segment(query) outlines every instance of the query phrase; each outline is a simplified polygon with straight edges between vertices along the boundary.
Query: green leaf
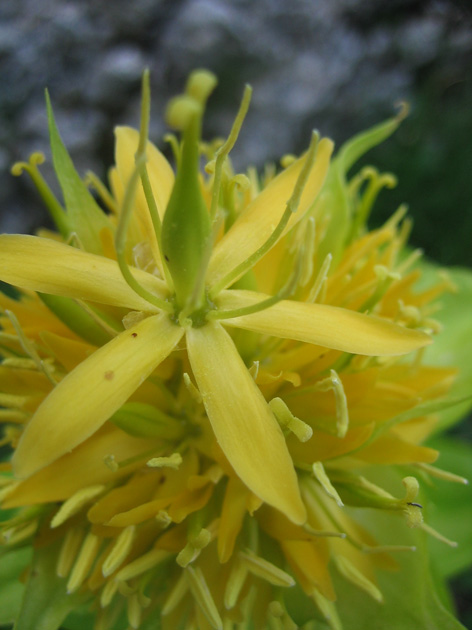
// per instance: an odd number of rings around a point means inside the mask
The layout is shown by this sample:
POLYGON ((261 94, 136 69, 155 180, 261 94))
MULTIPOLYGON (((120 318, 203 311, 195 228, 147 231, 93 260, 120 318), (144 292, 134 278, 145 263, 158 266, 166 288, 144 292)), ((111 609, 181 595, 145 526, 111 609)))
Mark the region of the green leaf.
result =
POLYGON ((14 630, 57 630, 70 611, 80 606, 84 601, 84 595, 79 593, 68 595, 66 588, 67 581, 57 576, 56 571, 57 561, 60 545, 56 544, 35 551, 32 567, 26 585, 21 606, 14 630))
MULTIPOLYGON (((417 530, 409 530, 403 522, 389 517, 385 522, 389 525, 381 527, 388 536, 388 541, 417 546, 415 551, 394 554, 401 568, 398 572, 378 572, 379 587, 384 597, 384 604, 378 604, 357 587, 338 576, 334 581, 337 592, 342 594, 339 598, 337 604, 344 630, 364 630, 371 627, 377 630, 420 630, 465 630, 461 623, 453 616, 444 603, 444 584, 431 572, 424 532, 417 530)), ((369 510, 370 523, 379 521, 385 514, 375 515, 369 510)))
POLYGON ((55 120, 49 96, 46 91, 46 98, 51 148, 54 166, 63 194, 67 212, 67 216, 72 232, 76 233, 80 242, 87 251, 97 254, 103 253, 99 235, 103 228, 114 229, 106 216, 99 207, 78 174, 67 150, 60 136, 55 120))
MULTIPOLYGON (((448 270, 448 275, 457 288, 457 293, 447 293, 441 296, 440 303, 442 307, 434 317, 443 325, 443 329, 425 353, 425 363, 432 365, 459 367, 459 375, 450 392, 451 397, 469 396, 472 389, 472 328, 470 316, 472 309, 472 271, 465 269, 455 268, 448 270)), ((442 411, 439 415, 440 421, 437 427, 437 432, 453 425, 465 416, 472 407, 472 401, 470 400, 452 408, 442 411)), ((440 267, 429 261, 423 261, 419 264, 426 281, 437 282, 440 267)))
MULTIPOLYGON (((427 496, 429 507, 427 514, 427 522, 438 531, 460 544, 455 550, 434 539, 430 540, 430 549, 434 563, 438 571, 443 578, 449 578, 464 570, 472 564, 472 539, 470 534, 472 519, 472 485, 466 486, 437 479, 433 479, 433 487, 422 483, 423 491, 427 496)), ((437 464, 438 468, 449 471, 472 481, 472 445, 462 442, 450 437, 442 437, 430 441, 427 445, 440 451, 440 457, 437 464)))
POLYGON ((31 548, 26 548, 12 550, 1 556, 0 565, 0 624, 8 624, 13 623, 18 614, 20 607, 23 594, 24 586, 19 579, 22 572, 29 563, 31 558, 31 548))

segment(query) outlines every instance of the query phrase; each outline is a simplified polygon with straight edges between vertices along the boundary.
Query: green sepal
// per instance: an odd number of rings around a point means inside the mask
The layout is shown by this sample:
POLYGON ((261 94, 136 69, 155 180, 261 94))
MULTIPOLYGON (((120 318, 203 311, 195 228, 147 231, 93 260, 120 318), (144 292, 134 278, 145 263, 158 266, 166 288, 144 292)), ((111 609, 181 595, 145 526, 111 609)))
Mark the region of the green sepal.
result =
POLYGON ((212 230, 210 216, 201 191, 199 177, 199 155, 200 117, 197 111, 192 117, 184 133, 183 143, 174 186, 163 218, 161 238, 164 257, 174 282, 178 305, 182 309, 191 301, 196 309, 202 306, 204 285, 202 276, 206 267, 212 230))
POLYGON ((70 330, 86 341, 97 346, 101 346, 110 341, 110 336, 102 327, 73 300, 69 298, 65 298, 61 296, 55 296, 47 294, 38 293, 41 300, 70 330))
POLYGON ((24 585, 20 581, 20 576, 30 561, 33 550, 29 547, 13 549, 1 554, 0 563, 0 624, 12 624, 17 617, 20 609, 24 589, 24 585))
POLYGON ((70 236, 75 233, 85 250, 97 254, 102 254, 102 245, 100 239, 100 231, 104 228, 113 230, 113 226, 95 201, 77 172, 66 148, 60 136, 55 120, 48 92, 46 90, 46 99, 51 148, 55 171, 63 193, 66 208, 68 224, 71 230, 70 236))
POLYGON ((146 403, 130 402, 125 404, 116 412, 111 416, 110 421, 124 431, 129 434, 135 437, 150 438, 161 438, 165 440, 173 440, 182 438, 185 431, 184 425, 174 418, 166 414, 155 407, 146 403))
POLYGON ((60 543, 35 550, 32 565, 24 591, 21 607, 13 630, 57 630, 70 612, 83 604, 87 596, 79 592, 72 594, 67 593, 67 580, 57 576, 56 569, 60 547, 60 543))

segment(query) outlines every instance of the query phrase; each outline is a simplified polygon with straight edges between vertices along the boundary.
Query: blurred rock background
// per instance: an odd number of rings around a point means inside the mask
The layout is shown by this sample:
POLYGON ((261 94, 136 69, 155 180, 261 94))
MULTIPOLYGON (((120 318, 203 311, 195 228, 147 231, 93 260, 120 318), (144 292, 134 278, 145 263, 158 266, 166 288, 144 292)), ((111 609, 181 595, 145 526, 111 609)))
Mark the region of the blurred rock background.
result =
MULTIPOLYGON (((103 178, 113 159, 113 125, 139 123, 139 81, 145 65, 152 71, 153 119, 150 137, 162 147, 161 139, 166 130, 162 116, 167 99, 180 91, 190 70, 204 66, 219 74, 220 84, 209 104, 206 126, 207 137, 228 133, 246 81, 254 86, 253 103, 232 158, 240 169, 253 162, 260 167, 284 154, 304 150, 313 126, 334 139, 338 146, 353 134, 392 115, 396 101, 408 100, 412 113, 392 139, 369 154, 369 161, 398 175, 400 183, 395 191, 382 193, 373 224, 384 221, 401 202, 408 201, 415 224, 411 243, 424 248, 428 255, 445 264, 472 265, 472 0, 132 0, 0 0, 0 232, 32 232, 49 221, 26 175, 16 179, 8 173, 12 164, 39 150, 49 155, 43 88, 49 87, 60 131, 81 174, 89 168, 103 178)), ((471 589, 471 575, 457 583, 459 606, 471 589)), ((50 182, 55 181, 49 161, 41 170, 50 182)))
MULTIPOLYGON (((61 133, 81 173, 90 168, 102 177, 113 158, 113 125, 138 122, 139 82, 143 66, 151 67, 153 91, 153 139, 158 142, 166 130, 161 116, 168 97, 180 91, 189 70, 204 65, 219 74, 220 87, 211 100, 207 122, 207 134, 225 134, 230 127, 245 81, 253 83, 254 101, 233 156, 239 168, 249 163, 260 165, 285 153, 302 151, 314 126, 340 143, 356 132, 390 116, 398 99, 411 103, 411 115, 394 138, 368 157, 385 169, 396 172, 401 183, 394 193, 385 193, 374 221, 384 220, 400 202, 408 201, 415 221, 413 243, 444 264, 472 264, 472 178, 471 119, 472 91, 472 3, 468 0, 290 0, 122 0, 2 0, 0 4, 0 231, 33 231, 48 220, 25 175, 16 179, 9 174, 11 164, 38 149, 49 154, 43 88, 49 87, 61 133)), ((53 180, 50 165, 42 169, 53 180)))

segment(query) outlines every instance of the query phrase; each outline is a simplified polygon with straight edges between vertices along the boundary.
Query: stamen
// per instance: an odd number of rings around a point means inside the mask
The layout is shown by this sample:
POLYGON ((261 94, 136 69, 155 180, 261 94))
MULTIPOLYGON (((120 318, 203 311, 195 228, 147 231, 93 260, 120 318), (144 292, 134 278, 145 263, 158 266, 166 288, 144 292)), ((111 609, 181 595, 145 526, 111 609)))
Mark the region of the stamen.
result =
POLYGON ((62 544, 57 564, 56 571, 57 575, 62 578, 66 578, 70 572, 84 537, 84 529, 77 527, 67 529, 64 540, 62 544))
POLYGON ((64 502, 52 519, 50 525, 51 528, 55 528, 63 524, 67 520, 79 512, 84 506, 102 493, 105 489, 105 485, 96 485, 85 488, 78 491, 64 502))
POLYGON ((112 214, 117 215, 118 212, 118 208, 115 200, 109 191, 103 183, 96 174, 91 171, 87 171, 85 175, 84 183, 88 186, 93 188, 97 192, 99 197, 105 206, 112 214))
POLYGON ((165 601, 162 608, 161 615, 165 616, 173 612, 180 603, 188 591, 189 589, 189 583, 187 579, 186 572, 182 572, 180 577, 172 589, 169 595, 165 601))
POLYGON ((236 561, 233 565, 229 576, 226 585, 224 597, 224 604, 226 609, 230 610, 235 606, 246 580, 248 573, 248 569, 246 564, 236 561))
POLYGON ((335 370, 331 369, 329 377, 317 383, 314 387, 315 390, 325 392, 332 390, 334 392, 336 408, 337 423, 336 428, 338 437, 344 438, 347 432, 349 425, 349 418, 347 400, 341 380, 335 370))
POLYGON ((211 533, 203 527, 196 536, 192 536, 183 549, 179 553, 176 558, 177 564, 183 568, 187 567, 191 563, 198 557, 203 549, 211 542, 212 538, 211 533))
POLYGON ((21 523, 12 527, 2 530, 0 538, 0 542, 8 546, 16 545, 29 538, 36 533, 39 524, 37 519, 26 523, 21 523))
POLYGON ((110 605, 111 602, 118 589, 119 583, 115 580, 108 580, 103 588, 102 592, 100 596, 100 607, 105 608, 110 605))
POLYGON ((236 142, 250 103, 252 92, 251 86, 247 85, 245 87, 241 104, 229 135, 226 141, 217 151, 215 155, 215 160, 214 177, 212 189, 212 195, 210 211, 210 215, 213 221, 217 217, 219 199, 221 187, 221 181, 223 166, 226 158, 236 142))
POLYGON ((277 420, 282 427, 287 429, 293 433, 302 443, 307 441, 313 436, 313 429, 307 424, 298 418, 294 416, 286 404, 282 399, 277 397, 273 399, 269 402, 269 406, 274 414, 277 420))
POLYGON ((86 578, 95 560, 101 544, 101 539, 93 533, 89 533, 86 537, 84 541, 69 578, 67 585, 67 592, 70 594, 78 590, 86 578))
POLYGON ((125 567, 118 572, 115 579, 120 582, 125 582, 142 574, 167 560, 171 556, 170 552, 160 549, 152 549, 152 550, 144 554, 125 566, 125 567))
POLYGON ((67 215, 39 171, 38 165, 44 163, 45 159, 43 153, 36 152, 31 155, 28 163, 24 162, 18 162, 13 165, 11 169, 12 175, 17 176, 21 175, 25 170, 30 176, 34 184, 50 213, 53 220, 64 239, 68 238, 72 230, 67 215))
POLYGON ((297 211, 303 191, 316 158, 316 154, 319 138, 318 132, 314 131, 311 140, 307 153, 305 161, 298 177, 294 188, 285 210, 278 224, 272 233, 263 245, 244 261, 238 265, 211 288, 209 294, 210 299, 214 300, 220 291, 234 282, 239 277, 243 275, 253 267, 275 244, 281 236, 291 216, 297 211))
POLYGON ((457 475, 448 471, 446 471, 424 463, 419 463, 415 466, 432 476, 446 481, 468 485, 469 481, 465 478, 457 475))
POLYGON ((190 588, 195 599, 208 621, 215 630, 223 630, 223 624, 212 596, 200 568, 193 569, 192 567, 187 567, 186 572, 187 577, 190 588))
POLYGON ((190 378, 189 374, 185 372, 183 376, 184 383, 190 395, 197 404, 202 404, 203 400, 201 395, 199 391, 190 378))
POLYGON ((331 630, 342 630, 342 625, 340 620, 334 603, 330 601, 326 598, 315 588, 311 591, 311 596, 314 601, 327 622, 331 630))
POLYGON ((423 522, 420 526, 421 529, 438 540, 444 543, 453 548, 458 547, 458 543, 447 538, 438 532, 434 528, 423 522))
POLYGON ((18 409, 22 409, 31 397, 27 396, 22 396, 4 393, 0 391, 0 406, 5 407, 18 409))
POLYGON ((338 493, 332 484, 321 462, 315 462, 312 466, 313 473, 327 494, 332 498, 333 498, 339 507, 344 507, 344 504, 340 497, 338 493))
POLYGON ((136 535, 136 529, 134 525, 132 525, 125 528, 117 538, 111 550, 102 564, 102 573, 105 578, 112 574, 115 570, 119 568, 129 554, 132 548, 136 535))
POLYGON ((158 308, 168 313, 173 313, 173 308, 172 304, 161 299, 151 293, 139 284, 132 274, 126 260, 126 236, 129 222, 133 208, 134 200, 138 179, 141 173, 141 169, 145 160, 145 156, 141 156, 136 161, 136 166, 133 172, 126 188, 115 238, 115 245, 117 256, 117 261, 124 279, 133 290, 141 297, 158 308))
POLYGON ((132 594, 128 597, 127 602, 127 614, 128 622, 133 629, 136 630, 138 629, 141 623, 142 611, 137 592, 132 594))
POLYGON ((238 554, 239 557, 246 566, 249 572, 263 579, 274 586, 287 587, 291 587, 295 585, 295 580, 287 573, 275 565, 251 552, 244 552, 240 551, 238 554))
POLYGON ((157 457, 150 460, 146 463, 147 466, 153 468, 161 468, 166 467, 176 469, 178 469, 182 462, 182 457, 180 453, 177 452, 167 457, 157 457))
POLYGON ((348 580, 363 590, 376 601, 380 603, 383 602, 383 596, 380 590, 368 579, 344 556, 338 554, 333 557, 337 567, 341 574, 348 580))
POLYGON ((5 310, 5 314, 12 324, 17 334, 21 346, 26 353, 34 362, 38 370, 44 373, 50 382, 55 386, 57 382, 52 373, 53 371, 46 361, 41 359, 36 351, 34 345, 26 336, 23 331, 19 322, 14 313, 8 310, 5 310))

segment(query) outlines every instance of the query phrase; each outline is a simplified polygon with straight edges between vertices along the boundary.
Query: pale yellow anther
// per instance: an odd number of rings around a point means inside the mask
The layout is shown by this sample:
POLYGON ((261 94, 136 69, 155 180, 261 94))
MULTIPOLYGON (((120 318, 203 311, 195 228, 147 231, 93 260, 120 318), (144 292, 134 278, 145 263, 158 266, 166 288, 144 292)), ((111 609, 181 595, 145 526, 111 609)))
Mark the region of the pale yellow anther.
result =
POLYGON ((376 585, 372 583, 369 579, 365 577, 349 559, 344 556, 338 554, 333 557, 337 567, 341 574, 348 580, 363 590, 375 600, 380 603, 384 600, 381 592, 376 585))
POLYGON ((240 559, 246 566, 249 572, 275 586, 286 587, 291 587, 295 585, 295 580, 287 573, 275 565, 251 552, 244 552, 240 551, 238 555, 240 559))
POLYGON ((142 614, 142 610, 137 593, 134 593, 128 597, 127 602, 127 614, 128 622, 130 626, 133 630, 137 630, 141 624, 142 614))
POLYGON ((427 533, 441 542, 455 549, 458 545, 458 543, 447 538, 438 532, 426 523, 422 523, 418 526, 427 533))
POLYGON ((303 421, 293 415, 287 405, 282 399, 277 397, 268 402, 270 407, 281 427, 290 430, 302 443, 307 441, 313 436, 313 429, 303 421))
POLYGON ((253 361, 252 365, 251 366, 248 371, 256 382, 258 375, 259 371, 260 363, 259 361, 253 361))
POLYGON ((182 462, 182 457, 180 453, 174 453, 167 457, 158 457, 150 459, 146 464, 148 467, 155 468, 161 468, 166 467, 176 469, 178 469, 182 462))
POLYGON ((349 426, 349 419, 347 399, 344 390, 342 382, 335 370, 331 369, 330 372, 330 376, 315 384, 315 389, 319 391, 333 391, 335 397, 337 422, 336 427, 337 436, 344 439, 349 426))
POLYGON ((287 168, 297 159, 296 155, 292 154, 284 154, 280 160, 280 164, 284 170, 285 169, 287 168))
POLYGON ((175 610, 187 593, 189 589, 189 585, 186 574, 185 572, 182 572, 180 577, 175 584, 167 598, 164 602, 161 613, 163 617, 171 613, 175 610))
POLYGON ((105 485, 94 485, 81 489, 74 494, 62 504, 58 511, 51 520, 50 527, 55 528, 63 524, 67 520, 82 510, 82 508, 102 493, 105 489, 105 485))
POLYGON ((345 507, 338 493, 332 484, 321 462, 315 462, 312 466, 313 473, 328 496, 335 500, 336 504, 340 507, 345 507))
POLYGON ((210 624, 214 630, 223 630, 223 624, 217 608, 202 572, 199 568, 187 567, 186 572, 188 582, 193 596, 210 624))
POLYGON ((342 625, 337 612, 335 604, 322 595, 316 588, 313 588, 311 595, 312 598, 327 622, 331 630, 343 630, 342 625))
POLYGON ((167 551, 160 549, 153 549, 129 563, 118 572, 115 579, 121 582, 125 582, 142 574, 168 559, 171 554, 167 551))
POLYGON ((226 609, 230 610, 235 606, 245 583, 248 573, 248 568, 244 563, 238 561, 234 562, 229 576, 226 583, 224 598, 224 604, 226 609))
POLYGON ((67 583, 67 592, 72 593, 78 590, 88 575, 97 556, 101 543, 101 539, 93 533, 89 533, 86 537, 83 543, 72 570, 67 583))
POLYGON ((28 402, 29 398, 28 396, 23 396, 11 394, 0 392, 0 406, 2 407, 18 409, 22 409, 27 402, 28 402))
POLYGON ((138 311, 131 311, 124 316, 122 320, 123 327, 127 330, 133 327, 145 319, 146 317, 145 313, 138 311))
POLYGON ((166 510, 159 510, 159 511, 155 517, 156 520, 162 529, 164 529, 168 527, 172 522, 172 519, 166 510))
POLYGON ((20 410, 12 409, 0 409, 0 422, 2 423, 9 422, 17 424, 22 424, 28 419, 29 415, 25 412, 20 410))
POLYGON ((36 533, 38 526, 38 520, 34 520, 29 522, 20 524, 3 530, 0 535, 0 542, 8 546, 12 546, 26 540, 36 533))
POLYGON ((425 472, 434 477, 450 482, 463 484, 468 485, 469 481, 465 478, 457 475, 448 471, 446 471, 424 463, 420 463, 415 465, 425 472))
POLYGON ((188 373, 184 372, 183 377, 184 383, 189 393, 193 400, 199 404, 202 404, 202 397, 199 391, 192 381, 188 373))
POLYGON ((68 528, 62 544, 57 563, 56 572, 58 577, 65 578, 69 575, 76 558, 79 550, 84 538, 84 529, 76 527, 78 528, 68 528))
POLYGON ((390 269, 384 265, 374 265, 374 272, 380 282, 382 283, 388 280, 397 280, 397 281, 401 279, 401 274, 390 269))
POLYGON ((38 370, 44 373, 50 382, 55 386, 57 381, 53 375, 54 369, 50 361, 41 359, 35 347, 34 343, 27 338, 15 314, 9 310, 5 310, 5 314, 12 324, 18 337, 19 342, 25 352, 34 362, 38 370))
POLYGON ((205 69, 199 69, 192 72, 189 77, 186 84, 185 91, 187 95, 193 98, 204 106, 206 101, 217 85, 217 78, 213 73, 205 69))
POLYGON ((165 118, 168 125, 172 128, 179 130, 184 130, 190 123, 193 118, 201 114, 202 110, 201 105, 193 98, 187 95, 183 95, 172 98, 168 105, 165 118))
POLYGON ((186 567, 196 559, 204 548, 209 544, 212 538, 211 533, 203 527, 198 534, 190 539, 185 546, 179 553, 176 558, 176 562, 182 567, 186 567))
POLYGON ((111 550, 102 565, 102 573, 104 577, 107 577, 120 567, 127 557, 131 550, 135 539, 136 531, 135 526, 127 526, 117 538, 111 550))
POLYGON ((114 580, 108 580, 105 584, 101 593, 100 598, 100 605, 103 609, 110 605, 118 589, 118 582, 114 580))
POLYGON ((117 472, 119 469, 119 465, 114 455, 108 455, 104 457, 104 464, 113 472, 117 472))

